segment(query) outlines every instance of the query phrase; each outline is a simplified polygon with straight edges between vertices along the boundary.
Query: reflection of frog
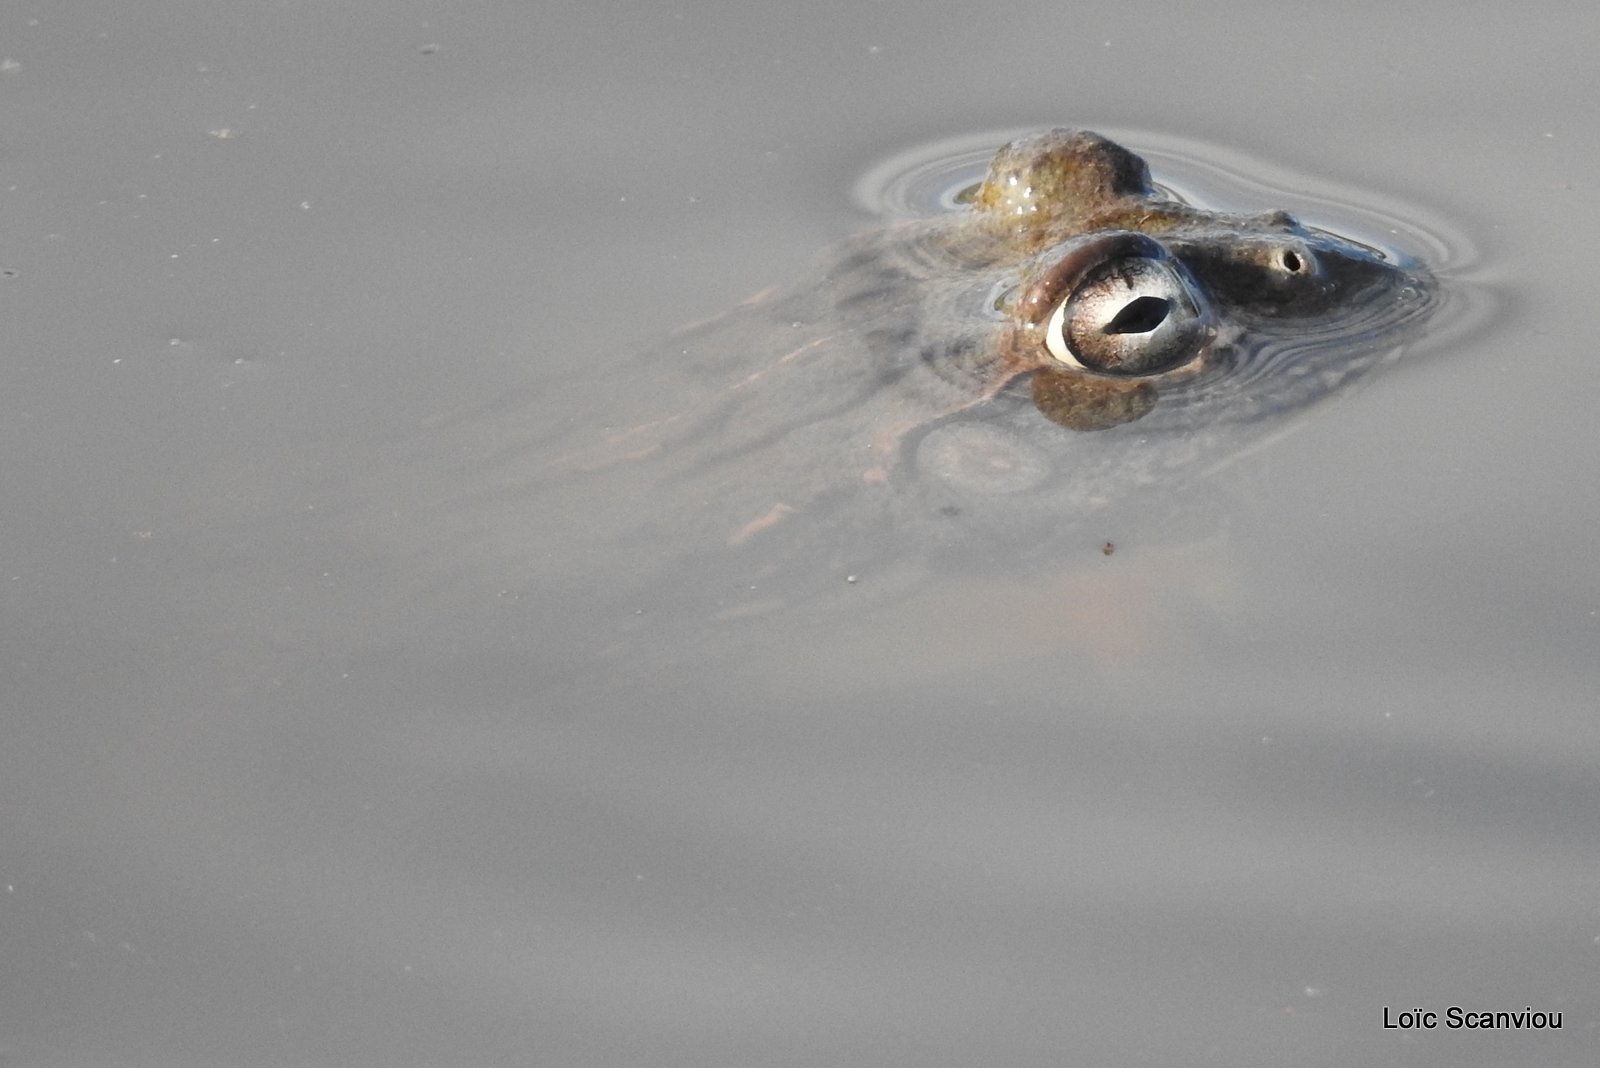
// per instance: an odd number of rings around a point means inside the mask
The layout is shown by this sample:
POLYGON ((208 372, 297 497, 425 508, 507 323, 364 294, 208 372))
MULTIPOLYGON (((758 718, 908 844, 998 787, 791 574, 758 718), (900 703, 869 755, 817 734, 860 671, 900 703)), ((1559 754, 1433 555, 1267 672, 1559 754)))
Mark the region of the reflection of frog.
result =
POLYGON ((420 490, 432 504, 413 527, 394 509, 383 523, 435 543, 454 568, 478 544, 507 583, 522 569, 534 585, 558 575, 594 592, 596 576, 650 582, 704 552, 729 582, 768 582, 785 571, 807 579, 947 545, 1034 546, 1099 507, 1155 483, 1188 483, 1282 428, 1281 417, 1333 392, 1392 354, 1432 304, 1433 282, 1422 268, 1276 214, 1226 215, 1178 202, 1152 187, 1144 161, 1096 134, 1054 130, 1002 148, 967 208, 871 231, 846 242, 806 284, 758 297, 653 349, 596 356, 590 380, 550 379, 534 398, 459 424, 460 437, 429 435, 435 458, 447 461, 434 495, 421 470, 407 469, 407 496, 420 490))

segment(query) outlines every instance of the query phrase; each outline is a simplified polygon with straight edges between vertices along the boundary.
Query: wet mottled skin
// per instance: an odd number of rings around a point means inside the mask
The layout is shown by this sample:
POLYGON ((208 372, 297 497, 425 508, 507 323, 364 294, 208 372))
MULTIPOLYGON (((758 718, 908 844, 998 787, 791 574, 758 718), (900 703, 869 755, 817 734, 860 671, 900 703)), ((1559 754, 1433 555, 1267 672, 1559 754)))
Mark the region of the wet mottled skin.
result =
POLYGON ((1334 392, 1393 355, 1432 305, 1433 280, 1419 267, 1301 223, 1286 213, 1221 214, 1172 200, 1154 187, 1143 159, 1093 133, 1057 130, 1014 141, 1000 150, 968 208, 859 235, 834 252, 816 277, 764 294, 658 348, 597 362, 597 378, 558 425, 527 418, 492 448, 472 444, 473 463, 452 470, 435 510, 474 540, 488 540, 502 568, 653 581, 689 558, 706 560, 743 589, 798 570, 811 582, 964 541, 994 546, 1037 543, 1105 503, 1157 482, 1192 479, 1260 442, 1297 410, 1334 392))

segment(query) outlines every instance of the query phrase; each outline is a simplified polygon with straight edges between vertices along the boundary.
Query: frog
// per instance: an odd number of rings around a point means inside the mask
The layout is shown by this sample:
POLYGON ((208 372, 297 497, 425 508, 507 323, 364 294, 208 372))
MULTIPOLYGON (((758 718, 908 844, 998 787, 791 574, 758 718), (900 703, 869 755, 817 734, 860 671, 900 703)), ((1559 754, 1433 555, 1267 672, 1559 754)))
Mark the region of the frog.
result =
MULTIPOLYGON (((515 428, 468 425, 472 445, 441 448, 440 455, 473 458, 443 471, 432 515, 448 515, 451 537, 489 544, 497 575, 606 576, 599 585, 635 588, 701 561, 731 588, 751 591, 799 573, 803 584, 974 541, 1001 555, 1062 531, 1109 502, 1156 484, 1192 481, 1271 436, 1314 402, 1336 394, 1397 355, 1434 307, 1437 285, 1421 262, 1302 222, 1288 211, 1226 212, 1186 202, 1155 183, 1145 159, 1107 137, 1082 129, 1056 128, 1010 140, 956 210, 888 224, 846 239, 800 284, 761 292, 731 311, 631 354, 611 354, 560 419, 508 409, 515 428)), ((1104 537, 1084 537, 1097 554, 1104 537)))

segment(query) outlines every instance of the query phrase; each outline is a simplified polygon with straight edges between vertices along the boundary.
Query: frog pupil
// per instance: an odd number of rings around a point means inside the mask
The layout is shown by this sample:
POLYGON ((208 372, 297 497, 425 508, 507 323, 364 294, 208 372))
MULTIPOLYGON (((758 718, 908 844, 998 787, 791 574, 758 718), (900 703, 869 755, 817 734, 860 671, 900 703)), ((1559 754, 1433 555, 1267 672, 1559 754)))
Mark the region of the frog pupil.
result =
POLYGON ((1286 249, 1282 254, 1281 262, 1284 269, 1291 273, 1298 273, 1302 268, 1302 263, 1299 256, 1294 252, 1286 249))
POLYGON ((1142 296, 1125 305, 1103 329, 1104 334, 1128 334, 1147 333, 1157 328, 1165 319, 1172 303, 1162 297, 1142 296))

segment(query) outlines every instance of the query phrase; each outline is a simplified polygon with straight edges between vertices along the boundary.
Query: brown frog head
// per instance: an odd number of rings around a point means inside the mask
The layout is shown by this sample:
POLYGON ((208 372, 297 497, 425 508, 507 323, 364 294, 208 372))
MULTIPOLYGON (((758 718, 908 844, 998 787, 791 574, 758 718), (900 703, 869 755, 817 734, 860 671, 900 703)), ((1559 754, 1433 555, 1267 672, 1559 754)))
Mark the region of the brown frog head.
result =
POLYGON ((1424 288, 1418 266, 1398 262, 1375 249, 1303 225, 1286 212, 1246 215, 1214 213, 1169 199, 1152 186, 1144 160, 1094 133, 1059 129, 1013 141, 996 154, 965 223, 966 240, 988 245, 983 258, 1020 265, 1020 282, 1000 298, 1006 316, 990 383, 996 388, 1021 375, 1031 375, 1034 403, 1050 420, 1071 429, 1096 430, 1127 423, 1151 412, 1163 392, 1225 372, 1270 341, 1337 331, 1342 334, 1388 323, 1397 301, 1416 300, 1424 288))

